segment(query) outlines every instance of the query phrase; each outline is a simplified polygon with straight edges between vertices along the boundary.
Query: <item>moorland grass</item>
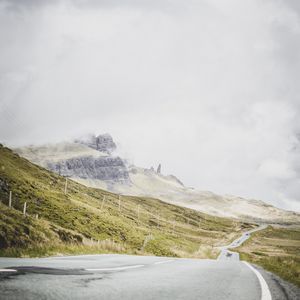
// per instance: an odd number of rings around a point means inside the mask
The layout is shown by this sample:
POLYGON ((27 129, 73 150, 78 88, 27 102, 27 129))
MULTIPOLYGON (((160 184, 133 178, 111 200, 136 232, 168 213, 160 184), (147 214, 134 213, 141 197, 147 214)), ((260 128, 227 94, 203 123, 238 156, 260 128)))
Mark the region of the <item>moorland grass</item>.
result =
POLYGON ((149 254, 165 256, 216 257, 217 253, 214 247, 225 244, 239 236, 241 231, 252 228, 254 225, 224 218, 213 217, 190 209, 168 204, 156 199, 144 197, 121 196, 119 203, 119 195, 99 189, 89 188, 73 181, 68 179, 67 194, 64 193, 66 179, 54 173, 40 167, 19 156, 6 147, 0 146, 0 255, 7 256, 41 256, 61 254, 102 253, 107 252, 149 254), (8 208, 9 191, 12 191, 12 208, 8 208), (22 216, 22 211, 25 201, 27 205, 27 217, 22 216), (150 234, 152 238, 145 244, 145 241, 150 234))
POLYGON ((261 266, 266 269, 295 284, 300 287, 300 228, 282 228, 270 226, 264 230, 253 233, 250 239, 246 241, 243 245, 235 250, 239 252, 242 259, 261 266))

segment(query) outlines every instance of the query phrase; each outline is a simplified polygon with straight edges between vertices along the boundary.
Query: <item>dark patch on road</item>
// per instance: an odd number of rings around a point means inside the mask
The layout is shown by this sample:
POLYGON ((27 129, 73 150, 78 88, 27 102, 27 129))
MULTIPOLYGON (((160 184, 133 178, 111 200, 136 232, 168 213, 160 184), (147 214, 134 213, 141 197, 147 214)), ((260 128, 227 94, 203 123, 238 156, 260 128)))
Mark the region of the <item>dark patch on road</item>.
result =
POLYGON ((9 273, 6 275, 12 275, 28 273, 44 274, 49 275, 88 275, 93 273, 87 271, 83 269, 62 269, 45 267, 29 266, 22 266, 20 267, 11 267, 8 269, 13 269, 17 271, 18 272, 9 273))
POLYGON ((78 286, 88 288, 90 283, 92 283, 98 281, 103 280, 107 277, 105 276, 99 276, 101 277, 97 276, 99 277, 92 277, 80 279, 75 281, 77 285, 80 285, 78 286))
POLYGON ((6 280, 10 280, 14 278, 15 276, 24 274, 25 273, 11 272, 0 272, 0 282, 6 280))
POLYGON ((93 281, 103 280, 102 279, 104 278, 102 277, 98 277, 94 278, 88 278, 82 279, 83 282, 87 284, 93 281))

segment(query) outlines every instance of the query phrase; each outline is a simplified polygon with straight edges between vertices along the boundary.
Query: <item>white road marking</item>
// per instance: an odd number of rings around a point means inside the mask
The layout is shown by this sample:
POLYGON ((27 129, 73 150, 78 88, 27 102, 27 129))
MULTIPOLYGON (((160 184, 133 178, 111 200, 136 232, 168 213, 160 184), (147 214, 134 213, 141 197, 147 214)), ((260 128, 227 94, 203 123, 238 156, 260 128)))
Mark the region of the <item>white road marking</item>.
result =
POLYGON ((0 272, 18 272, 16 270, 12 269, 0 269, 0 272))
POLYGON ((268 286, 265 280, 261 274, 254 268, 248 263, 244 261, 242 262, 245 264, 254 272, 258 279, 261 287, 261 300, 272 300, 272 297, 268 286))
POLYGON ((173 261, 175 260, 166 260, 162 261, 158 261, 153 264, 157 264, 155 265, 160 264, 168 263, 173 261))
POLYGON ((42 258, 46 260, 49 259, 59 259, 78 258, 82 257, 86 258, 89 257, 106 256, 116 256, 120 254, 91 254, 87 255, 75 255, 59 256, 50 256, 52 257, 42 258))
POLYGON ((134 265, 132 266, 117 267, 109 268, 98 268, 86 269, 84 270, 91 271, 117 271, 122 270, 138 268, 146 266, 144 265, 134 265))

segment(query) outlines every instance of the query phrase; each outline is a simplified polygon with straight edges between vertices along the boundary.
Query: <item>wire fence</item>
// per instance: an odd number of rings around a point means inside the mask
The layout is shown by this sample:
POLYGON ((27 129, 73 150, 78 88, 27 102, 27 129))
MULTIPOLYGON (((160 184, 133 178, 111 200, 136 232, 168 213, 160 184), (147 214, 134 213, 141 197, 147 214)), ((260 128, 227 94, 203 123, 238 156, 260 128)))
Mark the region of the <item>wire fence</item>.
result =
MULTIPOLYGON (((66 177, 65 182, 59 181, 55 183, 60 185, 59 186, 61 192, 63 192, 65 199, 73 201, 80 201, 80 207, 73 207, 64 213, 71 211, 79 211, 85 208, 89 209, 91 207, 100 211, 98 212, 107 213, 107 212, 116 216, 119 215, 133 221, 138 225, 151 229, 155 228, 159 230, 174 234, 179 233, 188 235, 182 231, 190 230, 191 231, 201 231, 204 224, 207 224, 207 222, 216 221, 216 218, 212 217, 209 219, 203 215, 196 215, 196 219, 188 217, 185 215, 169 210, 167 212, 171 217, 166 219, 163 215, 167 213, 163 213, 151 211, 151 208, 146 208, 149 204, 143 205, 143 198, 135 197, 135 204, 131 196, 116 194, 100 190, 96 192, 94 191, 96 190, 84 192, 79 189, 79 184, 67 178, 66 177), (78 196, 81 200, 75 200, 78 196), (141 203, 136 204, 136 200, 141 203), (96 194, 102 193, 100 196, 96 194), (94 205, 90 202, 92 200, 94 205)), ((13 199, 13 191, 9 191, 9 194, 7 203, 10 208, 21 210, 24 216, 30 216, 37 219, 42 217, 42 213, 36 213, 29 215, 28 211, 33 205, 35 211, 39 210, 36 206, 40 199, 31 199, 22 203, 16 203, 17 201, 13 199)), ((52 181, 50 184, 50 189, 54 188, 52 181)))

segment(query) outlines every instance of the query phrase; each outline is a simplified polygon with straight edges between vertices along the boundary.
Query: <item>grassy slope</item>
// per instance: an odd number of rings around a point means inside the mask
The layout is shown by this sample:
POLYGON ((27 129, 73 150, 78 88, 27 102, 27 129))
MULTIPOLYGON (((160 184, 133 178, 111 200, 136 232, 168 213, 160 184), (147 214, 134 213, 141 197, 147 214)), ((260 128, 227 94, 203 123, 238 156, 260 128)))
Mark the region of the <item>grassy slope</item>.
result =
POLYGON ((294 283, 300 287, 300 259, 299 255, 300 251, 300 228, 275 228, 270 226, 266 229, 252 234, 251 238, 236 250, 241 254, 241 259, 247 260, 253 263, 257 264, 289 281, 294 283))
POLYGON ((218 251, 212 247, 225 244, 239 235, 242 229, 249 228, 250 224, 234 222, 228 219, 215 218, 196 211, 168 204, 158 200, 149 198, 125 196, 121 196, 121 212, 118 207, 118 195, 99 189, 88 188, 70 180, 68 186, 68 194, 64 194, 65 178, 39 167, 20 157, 7 148, 0 146, 0 256, 34 256, 49 255, 61 253, 96 253, 111 252, 149 254, 173 256, 206 257, 214 257, 218 251), (13 210, 7 207, 10 189, 13 193, 13 210), (21 213, 25 200, 28 206, 28 216, 24 217, 21 213), (145 238, 151 234, 152 238, 145 244, 145 238), (106 195, 106 200, 102 206, 102 197, 106 195), (39 214, 39 219, 35 219, 35 214, 39 214))

